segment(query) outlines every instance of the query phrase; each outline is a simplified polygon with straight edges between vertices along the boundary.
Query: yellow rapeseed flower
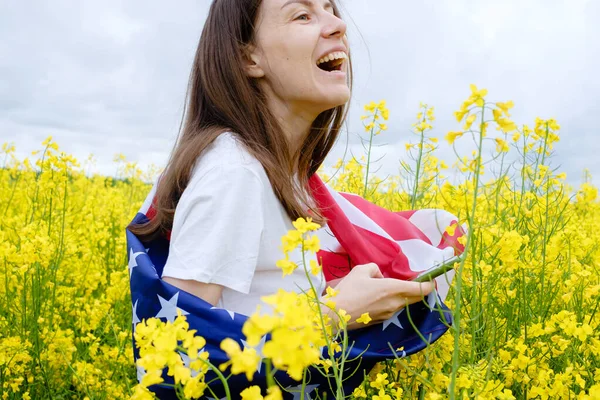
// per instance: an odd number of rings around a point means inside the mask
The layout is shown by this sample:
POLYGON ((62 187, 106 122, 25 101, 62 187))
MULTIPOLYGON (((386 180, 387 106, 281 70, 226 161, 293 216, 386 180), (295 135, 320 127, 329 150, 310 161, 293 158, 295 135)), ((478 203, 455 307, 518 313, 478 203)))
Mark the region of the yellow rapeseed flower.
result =
POLYGON ((360 385, 355 388, 352 394, 353 397, 356 398, 367 398, 367 394, 366 394, 362 385, 360 385))
POLYGON ((336 297, 339 292, 339 290, 337 290, 331 287, 332 286, 327 286, 326 291, 326 295, 329 297, 336 297))
POLYGON ((284 276, 291 275, 298 267, 298 265, 286 257, 287 258, 279 260, 275 263, 277 267, 282 269, 283 275, 284 276))
POLYGON ((457 224, 452 224, 448 226, 445 231, 447 233, 451 236, 455 236, 454 235, 456 231, 457 224))
POLYGON ((264 398, 264 400, 282 400, 283 396, 281 390, 278 386, 272 386, 267 389, 267 393, 268 393, 264 398))
POLYGON ((225 371, 231 365, 231 373, 235 375, 245 373, 248 381, 251 381, 258 367, 258 363, 260 362, 261 358, 255 349, 251 347, 246 347, 242 350, 238 342, 230 338, 226 338, 221 342, 220 347, 227 355, 230 359, 230 360, 218 366, 221 371, 225 371))
POLYGON ((506 118, 501 118, 497 120, 496 121, 499 127, 502 131, 507 133, 516 130, 517 128, 516 124, 506 118))
POLYGON ((370 386, 377 389, 383 389, 389 384, 388 375, 387 373, 377 373, 375 381, 370 382, 370 386))
MULTIPOLYGON (((279 320, 276 316, 269 314, 261 314, 257 311, 252 314, 245 324, 243 325, 242 332, 246 337, 247 343, 251 346, 257 346, 260 342, 262 337, 273 330, 279 324, 279 320)), ((266 299, 260 297, 263 301, 266 299)), ((260 304, 258 308, 260 309, 260 304)))
POLYGON ((276 294, 262 297, 264 302, 273 306, 275 312, 275 316, 278 320, 271 332, 271 339, 264 344, 263 351, 264 356, 270 358, 276 368, 286 371, 291 378, 301 381, 303 371, 311 365, 318 363, 320 356, 319 348, 326 344, 321 327, 315 322, 317 318, 309 300, 308 296, 280 289, 276 294))
POLYGON ((321 274, 322 267, 321 269, 321 267, 317 261, 313 259, 311 259, 309 263, 310 263, 310 270, 313 275, 318 276, 321 274))
POLYGON ((305 233, 311 231, 315 231, 319 229, 320 225, 316 223, 312 222, 312 218, 308 218, 306 219, 301 217, 294 221, 292 222, 293 226, 301 233, 305 233))
POLYGON ((372 101, 363 107, 366 112, 372 113, 374 112, 378 105, 373 101, 372 101))
POLYGON ((478 89, 476 85, 472 84, 470 86, 472 93, 472 94, 469 101, 473 101, 476 105, 480 107, 484 105, 484 99, 488 92, 488 90, 486 89, 478 89))
POLYGON ((434 112, 434 108, 432 107, 427 110, 427 119, 429 119, 429 121, 434 121, 435 119, 434 112))
POLYGON ((146 372, 142 378, 141 382, 140 380, 140 385, 143 387, 148 387, 157 384, 161 383, 165 380, 162 377, 162 370, 151 370, 146 372))
POLYGON ((445 138, 451 146, 453 144, 456 139, 461 137, 464 133, 463 131, 451 131, 450 133, 449 131, 445 138))
POLYGON ((468 107, 467 107, 463 105, 459 111, 454 112, 455 117, 457 121, 458 122, 460 123, 464 117, 468 112, 468 107))
POLYGON ((502 102, 497 102, 496 105, 498 107, 502 110, 507 117, 510 117, 509 110, 514 107, 514 104, 512 100, 508 100, 510 101, 504 103, 502 102))
POLYGON ((320 244, 319 237, 316 235, 312 235, 304 240, 303 243, 303 247, 305 251, 308 251, 314 253, 318 252, 320 248, 320 244))
POLYGON ((390 396, 387 394, 386 394, 384 389, 380 389, 378 393, 379 394, 373 395, 372 399, 375 400, 392 400, 391 396, 390 396))
POLYGON ((386 107, 385 109, 381 110, 381 114, 383 119, 386 120, 390 119, 389 118, 389 111, 386 107))
POLYGON ((500 138, 496 138, 495 140, 496 144, 496 151, 499 152, 507 152, 509 151, 509 147, 508 143, 504 140, 500 138))
POLYGON ((464 131, 468 131, 471 127, 473 123, 476 119, 476 115, 474 114, 470 114, 465 121, 465 124, 463 128, 464 131))
POLYGON ((302 243, 303 237, 301 232, 297 230, 291 230, 281 238, 282 244, 282 249, 284 253, 288 253, 300 246, 302 243))
POLYGON ((242 400, 263 400, 263 396, 262 396, 260 387, 255 385, 254 385, 245 389, 240 393, 241 397, 242 400))
POLYGON ((356 322, 365 324, 365 325, 369 323, 372 320, 368 312, 367 313, 363 313, 356 321, 356 322))
POLYGON ((42 143, 42 146, 47 146, 52 140, 52 136, 48 136, 42 143))

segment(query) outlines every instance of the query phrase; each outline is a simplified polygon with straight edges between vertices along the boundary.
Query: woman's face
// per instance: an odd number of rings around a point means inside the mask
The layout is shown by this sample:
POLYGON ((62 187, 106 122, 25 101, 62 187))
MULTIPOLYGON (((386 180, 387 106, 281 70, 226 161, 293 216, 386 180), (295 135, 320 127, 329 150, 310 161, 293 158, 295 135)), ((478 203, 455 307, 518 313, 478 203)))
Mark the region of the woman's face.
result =
POLYGON ((347 68, 348 44, 346 35, 346 24, 334 14, 332 4, 327 0, 262 0, 256 25, 255 40, 256 47, 253 52, 252 59, 256 64, 250 75, 260 78, 267 91, 280 102, 293 107, 299 107, 317 115, 323 111, 346 103, 350 97, 350 92, 347 82, 347 68))

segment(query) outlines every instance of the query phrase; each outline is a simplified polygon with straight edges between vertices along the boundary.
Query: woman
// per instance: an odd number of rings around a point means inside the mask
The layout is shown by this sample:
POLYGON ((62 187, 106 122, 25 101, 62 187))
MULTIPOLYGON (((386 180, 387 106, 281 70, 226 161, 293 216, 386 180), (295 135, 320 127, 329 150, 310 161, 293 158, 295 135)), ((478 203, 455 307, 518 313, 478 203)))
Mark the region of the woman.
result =
MULTIPOLYGON (((183 129, 156 191, 156 216, 148 223, 128 228, 140 238, 147 239, 171 232, 169 254, 162 276, 163 280, 216 306, 247 315, 253 312, 261 296, 274 293, 279 288, 294 290, 308 289, 309 283, 300 267, 293 275, 284 278, 276 263, 284 255, 279 248, 280 238, 293 227, 291 221, 310 214, 321 226, 326 223, 306 189, 308 180, 317 170, 334 144, 347 113, 351 90, 351 65, 345 24, 335 3, 327 0, 214 0, 199 42, 190 79, 189 101, 183 129)), ((433 285, 384 278, 375 263, 356 267, 339 282, 328 282, 339 290, 336 300, 337 307, 346 310, 351 317, 350 330, 358 326, 354 320, 367 311, 375 323, 383 321, 408 304, 420 301, 432 290, 433 285)), ((322 275, 313 282, 320 291, 326 289, 322 275)))

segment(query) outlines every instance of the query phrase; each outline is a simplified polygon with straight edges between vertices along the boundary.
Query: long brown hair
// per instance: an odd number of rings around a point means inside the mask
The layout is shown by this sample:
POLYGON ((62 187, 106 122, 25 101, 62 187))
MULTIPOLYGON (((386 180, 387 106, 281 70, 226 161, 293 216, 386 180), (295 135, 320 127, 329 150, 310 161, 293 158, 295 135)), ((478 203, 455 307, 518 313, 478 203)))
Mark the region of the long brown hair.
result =
MULTIPOLYGON (((141 224, 130 224, 127 228, 145 242, 165 234, 172 229, 174 215, 177 204, 190 179, 195 162, 204 150, 222 132, 231 131, 262 164, 277 196, 292 221, 307 214, 303 206, 312 204, 312 200, 305 189, 309 178, 316 172, 335 142, 348 112, 348 103, 325 111, 318 115, 311 127, 310 132, 294 154, 290 154, 288 142, 280 126, 268 108, 265 96, 259 89, 258 83, 246 75, 243 68, 244 46, 254 43, 254 29, 261 0, 213 0, 200 38, 189 80, 186 96, 186 108, 177 140, 156 189, 154 207, 157 213, 149 222, 141 224), (294 166, 297 166, 297 185, 294 181, 294 166)), ((319 211, 311 208, 311 213, 314 221, 324 226, 325 220, 319 211)), ((348 57, 348 84, 352 89, 352 64, 348 57)), ((335 16, 340 16, 338 7, 332 0, 335 16)))

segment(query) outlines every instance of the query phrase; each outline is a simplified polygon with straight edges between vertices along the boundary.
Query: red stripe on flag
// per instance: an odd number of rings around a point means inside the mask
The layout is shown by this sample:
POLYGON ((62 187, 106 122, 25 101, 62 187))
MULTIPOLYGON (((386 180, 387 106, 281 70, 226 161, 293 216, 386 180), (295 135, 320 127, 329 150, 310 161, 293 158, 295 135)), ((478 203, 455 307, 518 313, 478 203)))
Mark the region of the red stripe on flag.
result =
POLYGON ((153 207, 153 203, 149 208, 147 212, 146 213, 146 217, 150 220, 151 220, 155 217, 156 213, 156 209, 153 207))
MULTIPOLYGON (((327 272, 330 279, 339 278, 339 274, 343 273, 347 274, 353 266, 370 263, 376 263, 384 276, 400 279, 410 279, 418 274, 410 269, 408 260, 396 242, 353 224, 340 208, 316 173, 309 179, 309 186, 320 210, 327 219, 329 228, 338 240, 342 248, 330 252, 323 250, 318 257, 323 260, 324 271, 331 270, 327 272)), ((371 214, 376 213, 378 218, 383 220, 386 212, 388 218, 395 219, 397 224, 401 220, 408 222, 403 218, 376 205, 377 209, 370 209, 371 214)), ((419 236, 424 236, 418 229, 419 236)))
POLYGON ((344 252, 332 252, 322 249, 317 252, 317 258, 322 266, 326 282, 346 276, 354 265, 352 263, 348 255, 344 252))
POLYGON ((399 241, 415 239, 419 239, 431 245, 430 239, 419 229, 408 220, 416 211, 409 211, 393 212, 369 202, 360 196, 346 193, 339 193, 346 199, 389 234, 395 241, 399 241))

